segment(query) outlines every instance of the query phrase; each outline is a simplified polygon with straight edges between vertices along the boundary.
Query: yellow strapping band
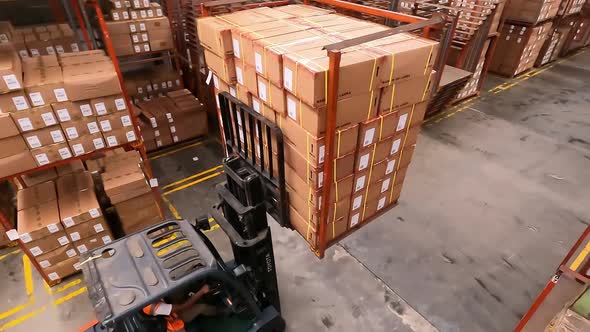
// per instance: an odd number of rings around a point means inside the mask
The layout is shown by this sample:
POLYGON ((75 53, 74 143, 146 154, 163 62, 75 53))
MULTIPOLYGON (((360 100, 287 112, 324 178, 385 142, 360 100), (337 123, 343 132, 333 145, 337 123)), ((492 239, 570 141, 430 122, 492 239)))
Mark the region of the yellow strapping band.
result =
POLYGON ((424 70, 424 76, 427 72, 429 63, 430 63, 431 58, 433 54, 434 43, 433 45, 432 43, 430 50, 429 55, 426 62, 424 70))
POLYGON ((332 226, 333 238, 335 238, 335 224, 336 208, 336 203, 334 203, 334 208, 333 217, 332 226))
POLYGON ((395 57, 393 51, 391 54, 392 58, 392 62, 390 72, 389 82, 388 85, 391 85, 393 78, 395 63, 395 57))
POLYGON ((394 101, 395 93, 396 84, 392 84, 394 85, 391 85, 392 93, 391 97, 390 104, 389 112, 392 112, 393 110, 394 101))
POLYGON ((382 114, 380 117, 379 115, 380 121, 379 137, 379 141, 383 140, 382 139, 382 133, 384 120, 384 116, 382 114))
POLYGON ((432 70, 430 74, 422 96, 421 101, 424 101, 424 99, 428 90, 431 80, 432 74, 432 70))
POLYGON ((404 136, 404 139, 403 144, 400 149, 400 154, 398 159, 396 171, 393 178, 393 182, 391 191, 390 196, 390 203, 392 203, 393 193, 395 185, 395 179, 398 171, 399 171, 401 163, 401 159, 403 155, 403 151, 405 147, 408 135, 410 131, 413 115, 415 108, 415 104, 414 104, 410 113, 410 117, 409 118, 406 132, 404 136))
POLYGON ((338 133, 337 150, 337 158, 341 157, 340 156, 341 135, 341 131, 339 128, 338 133))
POLYGON ((376 76, 377 61, 377 57, 374 57, 374 61, 373 66, 371 78, 369 85, 369 90, 371 91, 373 87, 374 80, 375 74, 376 76))
POLYGON ((369 175, 367 181, 367 186, 365 194, 365 201, 363 205, 363 210, 362 219, 364 220, 365 217, 366 207, 368 199, 368 193, 371 181, 372 173, 373 166, 376 148, 377 143, 373 143, 373 150, 371 160, 371 165, 369 169, 369 175))
MULTIPOLYGON (((326 105, 328 102, 328 70, 325 70, 324 73, 325 80, 324 85, 324 98, 326 105)), ((336 92, 337 94, 337 91, 336 92)))
POLYGON ((301 99, 297 99, 299 100, 299 122, 302 126, 304 122, 302 117, 303 117, 302 107, 302 103, 301 99))
POLYGON ((312 194, 311 187, 308 187, 308 218, 307 222, 308 224, 306 238, 309 243, 310 232, 311 222, 310 223, 311 217, 311 205, 310 203, 312 198, 312 194))
POLYGON ((371 90, 370 102, 369 103, 368 111, 366 120, 369 120, 371 118, 371 114, 373 101, 374 90, 371 90))
POLYGON ((309 134, 306 134, 306 179, 308 186, 310 182, 309 180, 310 174, 310 168, 309 153, 310 155, 309 148, 309 144, 310 146, 309 139, 309 134))

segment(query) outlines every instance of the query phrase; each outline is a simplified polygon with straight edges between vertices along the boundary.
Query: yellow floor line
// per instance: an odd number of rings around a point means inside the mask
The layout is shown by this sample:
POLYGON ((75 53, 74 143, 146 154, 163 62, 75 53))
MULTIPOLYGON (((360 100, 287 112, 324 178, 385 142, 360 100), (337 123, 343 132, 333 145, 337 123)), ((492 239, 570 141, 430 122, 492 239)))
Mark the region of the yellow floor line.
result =
POLYGON ((83 287, 67 295, 57 299, 53 301, 53 305, 57 306, 62 304, 80 295, 85 293, 87 291, 87 287, 83 287))
POLYGON ((164 192, 161 196, 166 196, 170 194, 187 188, 210 179, 218 176, 222 174, 223 172, 224 171, 220 171, 194 181, 175 188, 169 191, 164 192))
POLYGON ((167 156, 171 155, 184 150, 204 144, 207 140, 200 140, 200 141, 187 145, 168 151, 158 154, 153 155, 148 157, 149 160, 154 160, 167 156))
POLYGON ((27 320, 36 316, 37 315, 46 311, 46 307, 44 306, 39 309, 24 315, 9 322, 1 326, 0 327, 0 331, 4 331, 9 328, 13 327, 22 323, 27 320))
POLYGON ((161 195, 162 201, 164 201, 166 204, 169 210, 176 219, 182 219, 182 218, 173 204, 163 195, 161 195))
POLYGON ((206 174, 217 170, 223 167, 223 165, 220 165, 216 166, 201 172, 182 179, 166 185, 161 188, 164 190, 173 187, 184 182, 192 180, 206 174))
POLYGON ((23 264, 26 292, 27 296, 32 296, 34 291, 34 285, 32 276, 32 272, 31 263, 29 258, 27 255, 23 255, 23 264))
POLYGON ((16 249, 18 250, 15 250, 9 253, 5 254, 1 256, 0 257, 0 261, 10 256, 17 254, 21 252, 20 249, 16 249))
POLYGON ((570 270, 576 271, 584 261, 590 252, 590 240, 572 263, 570 266, 570 270))
POLYGON ((0 313, 0 320, 2 320, 19 312, 23 310, 29 306, 30 305, 28 302, 27 304, 21 305, 9 310, 2 313, 0 313))
POLYGON ((65 291, 69 289, 82 283, 82 279, 77 279, 75 280, 70 282, 56 289, 53 293, 60 293, 65 291))

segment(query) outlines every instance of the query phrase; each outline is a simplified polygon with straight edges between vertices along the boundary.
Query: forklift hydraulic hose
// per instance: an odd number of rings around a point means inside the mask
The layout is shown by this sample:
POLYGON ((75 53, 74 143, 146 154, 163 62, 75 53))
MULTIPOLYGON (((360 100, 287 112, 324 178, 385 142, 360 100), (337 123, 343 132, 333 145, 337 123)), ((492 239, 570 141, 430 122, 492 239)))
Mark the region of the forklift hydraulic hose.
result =
POLYGON ((215 279, 223 282, 230 285, 243 298, 250 309, 255 313, 256 317, 260 316, 262 312, 258 306, 253 300, 251 295, 241 283, 233 276, 228 272, 216 270, 206 272, 205 277, 215 279))

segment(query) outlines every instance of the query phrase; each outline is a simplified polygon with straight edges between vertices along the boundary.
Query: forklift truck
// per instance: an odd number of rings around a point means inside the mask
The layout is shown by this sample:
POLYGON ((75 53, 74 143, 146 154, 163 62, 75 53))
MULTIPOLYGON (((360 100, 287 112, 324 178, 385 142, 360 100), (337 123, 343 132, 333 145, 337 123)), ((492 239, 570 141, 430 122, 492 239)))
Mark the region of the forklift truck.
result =
POLYGON ((209 229, 209 217, 200 218, 192 223, 185 220, 169 220, 117 240, 81 256, 82 269, 90 298, 98 320, 79 330, 86 332, 110 331, 119 332, 166 332, 165 318, 145 315, 142 308, 163 300, 168 303, 183 303, 189 294, 207 283, 212 290, 200 300, 226 310, 222 317, 197 318, 194 322, 185 322, 187 331, 241 331, 280 332, 285 331, 285 322, 280 315, 281 311, 271 233, 268 223, 267 214, 284 227, 290 227, 286 192, 282 133, 278 127, 226 92, 218 95, 227 153, 223 163, 226 181, 217 185, 216 190, 220 200, 210 211, 211 216, 230 240, 234 258, 226 263, 203 231, 209 229))

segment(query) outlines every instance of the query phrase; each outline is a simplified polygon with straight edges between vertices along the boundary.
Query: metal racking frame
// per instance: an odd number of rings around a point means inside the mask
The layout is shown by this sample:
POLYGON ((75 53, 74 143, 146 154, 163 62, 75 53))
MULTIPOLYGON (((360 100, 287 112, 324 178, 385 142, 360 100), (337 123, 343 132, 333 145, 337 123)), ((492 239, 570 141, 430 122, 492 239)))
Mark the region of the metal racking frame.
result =
MULTIPOLYGON (((443 30, 445 19, 443 15, 429 19, 424 18, 339 0, 313 0, 313 2, 355 12, 379 17, 407 24, 396 28, 348 40, 334 44, 325 47, 329 60, 327 95, 327 112, 325 142, 325 161, 323 166, 324 178, 324 184, 330 184, 333 180, 333 162, 328 162, 334 159, 334 142, 336 130, 336 107, 342 49, 392 35, 397 33, 421 30, 423 37, 429 38, 432 30, 440 30, 447 34, 452 33, 451 29, 443 30)), ((390 201, 391 205, 380 212, 364 221, 337 238, 328 243, 326 236, 328 215, 328 209, 321 209, 319 225, 319 247, 310 249, 320 258, 324 257, 326 249, 347 235, 374 220, 395 206, 397 202, 390 201)), ((436 75, 433 79, 433 86, 438 87, 442 72, 442 68, 445 64, 449 42, 441 42, 439 57, 435 64, 436 75)), ((209 8, 215 5, 224 5, 237 2, 234 0, 219 0, 201 4, 202 16, 208 16, 210 12, 209 8)), ((322 189, 321 206, 329 206, 329 200, 332 185, 324 185, 322 189)), ((304 0, 305 5, 311 5, 311 0, 304 0)), ((252 5, 256 7, 265 5, 265 2, 252 5)), ((445 41, 451 38, 440 38, 445 41)))

